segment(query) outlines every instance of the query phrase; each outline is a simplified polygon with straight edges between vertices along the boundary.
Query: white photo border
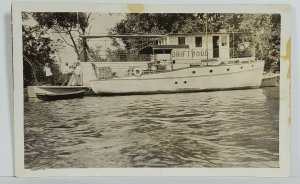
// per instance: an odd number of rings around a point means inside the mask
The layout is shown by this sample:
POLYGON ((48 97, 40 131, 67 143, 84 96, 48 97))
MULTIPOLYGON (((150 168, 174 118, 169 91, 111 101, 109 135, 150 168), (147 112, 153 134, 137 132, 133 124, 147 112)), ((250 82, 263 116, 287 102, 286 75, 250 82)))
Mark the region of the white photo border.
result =
POLYGON ((277 4, 183 4, 111 4, 85 3, 49 3, 27 2, 16 2, 12 4, 13 47, 13 67, 14 89, 14 139, 15 169, 15 175, 19 177, 67 176, 249 176, 272 177, 285 177, 290 175, 290 149, 291 103, 291 43, 291 8, 289 5, 277 4), (281 14, 281 18, 280 77, 280 97, 279 132, 279 168, 69 168, 55 169, 35 170, 25 169, 24 158, 24 107, 23 84, 22 19, 21 12, 87 12, 110 13, 276 13, 281 14))

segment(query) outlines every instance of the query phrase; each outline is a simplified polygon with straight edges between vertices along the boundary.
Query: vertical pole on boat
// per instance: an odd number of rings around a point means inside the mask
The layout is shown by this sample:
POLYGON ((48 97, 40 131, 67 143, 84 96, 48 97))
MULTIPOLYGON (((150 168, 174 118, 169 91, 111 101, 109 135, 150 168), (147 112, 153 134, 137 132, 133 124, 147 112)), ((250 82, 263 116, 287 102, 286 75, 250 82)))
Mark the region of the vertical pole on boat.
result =
POLYGON ((156 61, 154 53, 155 53, 154 48, 152 50, 153 62, 154 60, 154 65, 156 65, 156 61))
POLYGON ((232 47, 233 51, 232 54, 233 52, 233 58, 235 58, 235 44, 234 33, 234 29, 232 33, 233 35, 233 49, 232 47))
POLYGON ((253 56, 255 61, 256 60, 256 56, 255 45, 252 43, 254 43, 253 38, 254 40, 253 36, 253 32, 251 32, 251 36, 252 48, 252 58, 253 56))
MULTIPOLYGON (((107 53, 105 49, 104 53, 105 52, 104 56, 105 58, 106 63, 107 61, 107 53)), ((107 49, 107 38, 105 38, 105 47, 103 48, 107 49)))
MULTIPOLYGON (((208 52, 209 54, 208 49, 208 15, 206 12, 206 46, 207 58, 207 62, 208 60, 208 52)), ((207 63, 208 65, 208 62, 207 63)))
POLYGON ((253 50, 253 56, 255 60, 256 58, 256 49, 254 45, 253 50))

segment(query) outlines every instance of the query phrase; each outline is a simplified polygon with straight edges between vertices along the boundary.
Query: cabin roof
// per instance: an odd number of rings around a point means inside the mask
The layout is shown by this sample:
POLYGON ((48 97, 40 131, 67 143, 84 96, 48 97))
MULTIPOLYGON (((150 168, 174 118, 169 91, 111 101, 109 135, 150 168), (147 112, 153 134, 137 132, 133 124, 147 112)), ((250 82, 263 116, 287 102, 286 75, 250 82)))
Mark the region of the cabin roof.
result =
MULTIPOLYGON (((178 33, 160 34, 96 34, 84 35, 80 35, 81 38, 89 39, 102 38, 159 38, 176 35, 176 36, 180 35, 184 36, 191 35, 195 36, 198 35, 203 35, 207 34, 204 32, 201 32, 197 33, 178 33)), ((248 31, 239 31, 235 32, 229 31, 230 32, 225 31, 227 32, 219 32, 207 33, 209 35, 218 34, 245 34, 252 33, 254 32, 248 31)))
POLYGON ((149 34, 145 35, 137 34, 118 34, 120 35, 114 34, 92 34, 90 35, 80 35, 81 38, 91 39, 94 38, 158 38, 166 36, 164 35, 153 35, 149 34))
MULTIPOLYGON (((195 36, 200 35, 205 36, 207 34, 206 33, 202 32, 198 32, 200 33, 172 33, 165 35, 168 36, 195 36)), ((252 34, 254 33, 249 31, 247 32, 240 32, 236 31, 238 32, 216 32, 210 33, 212 32, 207 33, 208 36, 209 35, 222 35, 237 34, 252 34)))
POLYGON ((138 52, 141 54, 151 54, 155 51, 153 50, 164 50, 171 51, 173 49, 183 48, 188 49, 189 47, 189 45, 151 45, 153 46, 149 45, 151 46, 147 46, 143 48, 138 52))
MULTIPOLYGON (((166 35, 169 36, 191 36, 204 35, 205 37, 206 33, 204 32, 200 32, 198 33, 171 33, 166 35)), ((228 32, 215 32, 211 33, 207 33, 207 35, 222 34, 231 34, 228 32)))

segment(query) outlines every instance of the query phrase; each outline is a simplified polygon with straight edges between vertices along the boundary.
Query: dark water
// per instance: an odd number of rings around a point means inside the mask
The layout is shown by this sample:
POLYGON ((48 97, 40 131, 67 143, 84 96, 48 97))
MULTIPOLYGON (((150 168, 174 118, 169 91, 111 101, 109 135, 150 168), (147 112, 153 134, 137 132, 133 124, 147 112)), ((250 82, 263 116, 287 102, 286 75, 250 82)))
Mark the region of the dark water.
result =
POLYGON ((26 168, 36 169, 51 168, 88 167, 92 168, 115 167, 261 167, 279 167, 279 105, 278 88, 259 89, 198 93, 107 97, 85 97, 81 99, 66 100, 50 102, 25 102, 25 162, 26 168))

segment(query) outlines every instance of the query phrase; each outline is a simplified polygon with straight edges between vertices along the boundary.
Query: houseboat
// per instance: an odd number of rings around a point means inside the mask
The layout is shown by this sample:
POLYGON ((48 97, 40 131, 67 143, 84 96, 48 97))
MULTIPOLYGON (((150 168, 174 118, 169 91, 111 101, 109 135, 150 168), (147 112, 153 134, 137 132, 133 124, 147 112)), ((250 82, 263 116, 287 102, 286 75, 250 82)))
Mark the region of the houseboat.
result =
MULTIPOLYGON (((97 79, 90 81, 90 86, 96 94, 107 95, 140 94, 167 93, 194 92, 207 91, 258 88, 262 81, 264 66, 264 61, 256 59, 250 56, 237 58, 235 57, 231 58, 232 55, 229 43, 229 39, 230 33, 220 29, 220 32, 211 34, 180 34, 158 35, 156 43, 139 49, 139 58, 148 58, 144 65, 136 61, 136 65, 128 67, 122 75, 115 72, 109 67, 95 67, 97 79)), ((83 39, 110 37, 135 37, 131 35, 81 35, 83 39)))

